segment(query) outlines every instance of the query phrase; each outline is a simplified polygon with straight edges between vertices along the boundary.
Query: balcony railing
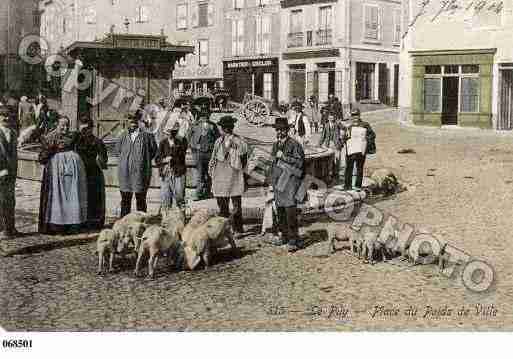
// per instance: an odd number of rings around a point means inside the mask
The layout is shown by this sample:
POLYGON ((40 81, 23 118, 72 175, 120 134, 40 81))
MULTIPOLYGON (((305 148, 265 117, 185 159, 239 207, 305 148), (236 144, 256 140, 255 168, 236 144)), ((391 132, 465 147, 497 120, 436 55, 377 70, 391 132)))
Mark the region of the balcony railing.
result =
POLYGON ((303 47, 304 45, 304 32, 296 32, 294 33, 289 33, 288 36, 288 48, 303 47))
POLYGON ((323 46, 332 45, 333 41, 332 29, 321 29, 314 31, 296 32, 288 34, 287 48, 307 47, 318 46, 323 46), (306 45, 305 42, 305 37, 306 39, 306 45))

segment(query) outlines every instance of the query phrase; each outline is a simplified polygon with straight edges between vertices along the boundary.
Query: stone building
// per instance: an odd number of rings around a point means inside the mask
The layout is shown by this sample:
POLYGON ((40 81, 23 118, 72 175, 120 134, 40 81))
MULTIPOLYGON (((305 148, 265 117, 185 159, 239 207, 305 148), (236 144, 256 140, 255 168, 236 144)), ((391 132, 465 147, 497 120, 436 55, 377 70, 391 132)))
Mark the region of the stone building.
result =
POLYGON ((26 93, 32 91, 33 78, 38 69, 23 61, 18 54, 18 48, 21 41, 25 36, 38 33, 40 18, 37 9, 38 0, 2 0, 0 3, 0 92, 7 91, 13 92, 17 94, 26 93))
POLYGON ((282 30, 280 26, 280 1, 274 0, 224 0, 224 48, 223 65, 224 85, 230 91, 232 100, 242 102, 245 94, 252 93, 277 103, 279 90, 279 80, 280 34, 282 30))
POLYGON ((455 6, 448 6, 439 0, 434 0, 424 4, 411 0, 406 0, 403 7, 404 17, 404 36, 401 54, 401 76, 400 105, 402 119, 416 124, 433 126, 452 125, 511 130, 513 126, 513 48, 511 44, 511 34, 513 34, 513 5, 511 1, 492 0, 474 1, 463 1, 455 6))
POLYGON ((59 97, 63 106, 62 110, 75 124, 78 117, 85 114, 90 116, 97 121, 99 133, 107 132, 117 125, 123 113, 135 111, 138 104, 156 102, 159 98, 171 96, 172 73, 177 62, 187 54, 193 52, 193 47, 182 45, 183 41, 176 38, 173 23, 170 19, 175 15, 176 1, 153 0, 41 0, 39 4, 41 12, 41 32, 43 45, 47 58, 53 55, 55 60, 52 64, 65 62, 67 72, 59 77, 59 69, 48 70, 47 83, 58 83, 58 91, 54 94, 59 97))
POLYGON ((217 87, 222 87, 223 73, 223 67, 222 63, 224 34, 223 11, 223 1, 207 0, 203 1, 189 0, 176 0, 169 18, 173 35, 177 43, 194 46, 196 52, 188 55, 178 63, 173 73, 173 87, 180 92, 189 92, 200 93, 210 91, 217 87))
POLYGON ((326 101, 330 93, 338 97, 347 110, 350 103, 369 101, 395 105, 398 95, 398 83, 401 18, 401 2, 393 0, 282 0, 281 25, 280 94, 280 101, 289 101, 294 98, 305 99, 313 95, 321 102, 326 101))

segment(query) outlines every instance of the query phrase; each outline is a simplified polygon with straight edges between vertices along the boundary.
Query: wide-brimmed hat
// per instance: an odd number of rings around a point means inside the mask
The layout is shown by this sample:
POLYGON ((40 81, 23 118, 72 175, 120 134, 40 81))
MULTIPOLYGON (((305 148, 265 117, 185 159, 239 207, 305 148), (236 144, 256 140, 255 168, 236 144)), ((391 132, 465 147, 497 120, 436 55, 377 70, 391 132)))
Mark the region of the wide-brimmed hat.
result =
POLYGON ((178 122, 176 122, 171 126, 169 126, 164 129, 164 131, 165 133, 178 132, 180 128, 180 126, 178 122))
POLYGON ((360 117, 361 113, 359 109, 357 108, 353 109, 352 109, 350 113, 351 117, 360 117))
POLYGON ((285 117, 277 117, 276 119, 273 127, 276 129, 288 129, 289 127, 288 119, 285 117))
POLYGON ((11 113, 10 109, 6 106, 2 104, 0 106, 0 116, 7 117, 9 117, 11 113))
POLYGON ((233 130, 235 123, 238 120, 233 117, 234 116, 226 115, 221 118, 218 123, 219 126, 224 129, 229 129, 233 130))

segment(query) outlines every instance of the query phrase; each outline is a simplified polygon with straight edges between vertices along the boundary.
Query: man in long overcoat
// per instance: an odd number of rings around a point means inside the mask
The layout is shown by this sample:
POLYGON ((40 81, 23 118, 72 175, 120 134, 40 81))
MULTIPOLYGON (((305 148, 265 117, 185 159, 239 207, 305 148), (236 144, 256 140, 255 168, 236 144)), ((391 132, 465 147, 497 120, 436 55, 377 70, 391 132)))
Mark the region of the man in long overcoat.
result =
POLYGON ((5 106, 1 106, 0 109, 0 239, 17 236, 19 234, 15 228, 15 187, 17 172, 17 133, 12 129, 10 121, 10 110, 5 106))
POLYGON ((146 198, 148 189, 150 185, 152 173, 152 161, 156 155, 157 151, 157 145, 153 135, 139 128, 139 126, 137 118, 131 118, 128 130, 122 135, 117 145, 117 153, 119 154, 118 177, 121 196, 121 218, 130 213, 133 194, 135 193, 137 210, 146 212, 147 208, 146 198))
POLYGON ((335 177, 338 178, 340 170, 341 158, 341 150, 343 146, 343 140, 340 134, 341 128, 341 124, 335 121, 335 114, 329 112, 328 117, 328 121, 323 128, 319 142, 319 146, 329 148, 335 151, 335 177))
POLYGON ((287 118, 276 118, 275 127, 277 134, 277 142, 273 143, 272 154, 273 161, 271 169, 271 181, 274 192, 274 199, 277 209, 278 223, 282 236, 281 240, 272 244, 281 245, 288 244, 288 248, 289 252, 294 252, 303 247, 304 242, 299 238, 297 212, 297 206, 303 199, 297 197, 297 193, 302 183, 304 175, 304 165, 305 157, 303 147, 294 139, 288 135, 289 127, 287 118))

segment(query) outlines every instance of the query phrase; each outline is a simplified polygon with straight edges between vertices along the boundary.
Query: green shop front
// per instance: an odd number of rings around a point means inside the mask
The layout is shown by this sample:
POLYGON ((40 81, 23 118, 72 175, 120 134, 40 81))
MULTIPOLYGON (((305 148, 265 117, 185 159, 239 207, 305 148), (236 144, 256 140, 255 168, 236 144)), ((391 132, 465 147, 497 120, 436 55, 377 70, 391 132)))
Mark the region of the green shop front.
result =
POLYGON ((492 128, 492 80, 494 57, 497 49, 486 49, 476 50, 419 51, 411 51, 413 65, 412 74, 412 89, 411 118, 414 124, 431 126, 454 125, 465 127, 492 128))

